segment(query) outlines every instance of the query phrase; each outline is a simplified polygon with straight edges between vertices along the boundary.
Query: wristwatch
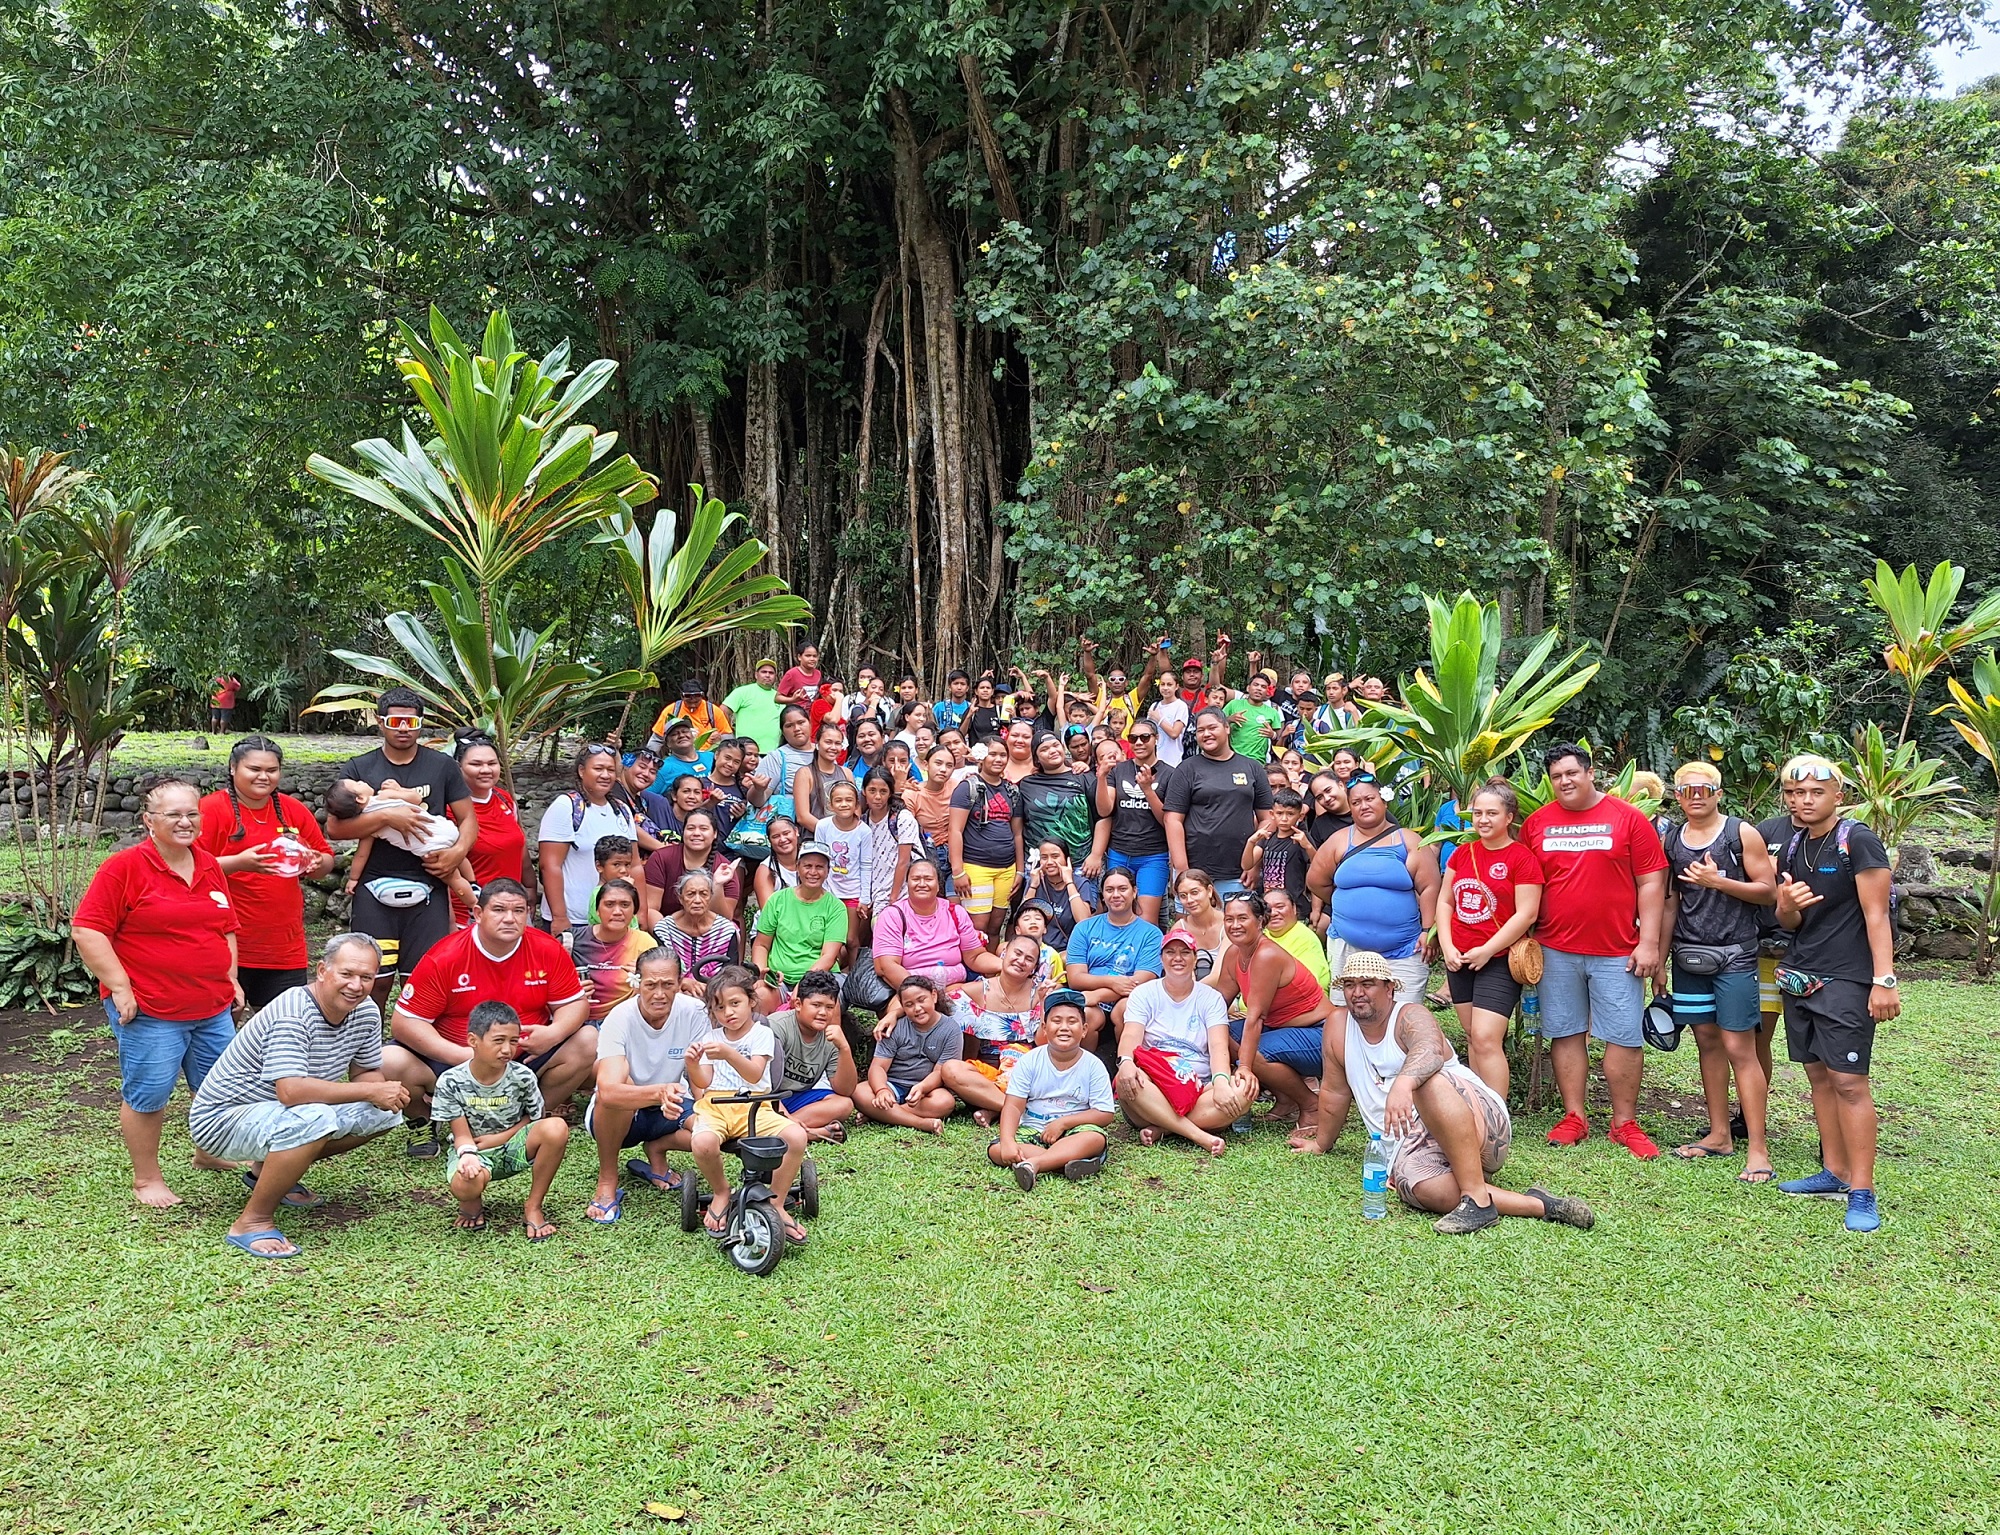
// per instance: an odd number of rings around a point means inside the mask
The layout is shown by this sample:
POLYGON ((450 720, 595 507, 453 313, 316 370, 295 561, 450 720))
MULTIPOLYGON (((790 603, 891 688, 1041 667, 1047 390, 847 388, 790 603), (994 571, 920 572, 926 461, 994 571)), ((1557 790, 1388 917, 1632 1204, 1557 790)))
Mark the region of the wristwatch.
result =
POLYGON ((1891 972, 1884 975, 1873 977, 1873 984, 1884 989, 1894 990, 1898 988, 1899 982, 1895 973, 1891 972))

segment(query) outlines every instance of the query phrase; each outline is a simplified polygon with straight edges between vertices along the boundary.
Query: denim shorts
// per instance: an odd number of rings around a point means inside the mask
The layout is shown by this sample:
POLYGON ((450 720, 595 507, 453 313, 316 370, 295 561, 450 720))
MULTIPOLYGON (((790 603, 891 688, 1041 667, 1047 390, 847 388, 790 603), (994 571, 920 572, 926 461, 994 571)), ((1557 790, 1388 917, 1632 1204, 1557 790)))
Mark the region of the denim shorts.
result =
POLYGON ((1760 1026, 1760 979, 1755 969, 1734 970, 1712 975, 1692 975, 1677 965, 1672 970, 1672 1008, 1678 1023, 1691 1026, 1716 1025, 1728 1032, 1753 1032, 1760 1026))
MULTIPOLYGON (((1323 1031, 1318 1025, 1314 1026, 1267 1028, 1259 1036, 1258 1055, 1275 1064, 1288 1067, 1302 1076, 1320 1076, 1322 1071, 1323 1051, 1323 1031)), ((1240 1046, 1244 1031, 1244 1023, 1238 1019, 1229 1025, 1231 1039, 1240 1046)), ((1244 1063, 1254 1072, 1255 1063, 1244 1063)))
POLYGON ((1124 869, 1131 872, 1135 881, 1137 894, 1144 897, 1162 898, 1167 894, 1170 872, 1170 856, 1165 852, 1136 858, 1112 850, 1107 853, 1106 869, 1124 869))
MULTIPOLYGON (((621 1147, 632 1147, 648 1143, 689 1128, 693 1116, 695 1100, 691 1091, 683 1102, 683 1107, 678 1117, 670 1116, 657 1106, 649 1105, 636 1110, 621 1139, 621 1147)), ((597 1104, 594 1094, 587 1108, 584 1124, 585 1133, 594 1137, 594 1115, 597 1104)))
POLYGON ((1545 969, 1539 988, 1542 1034, 1553 1040, 1589 1033, 1604 1043, 1638 1049, 1643 1047, 1644 979, 1627 969, 1627 956, 1574 955, 1544 945, 1545 969))
POLYGON ((119 1024, 113 1005, 107 999, 105 1008, 119 1052, 122 1100, 140 1114, 164 1111, 177 1080, 185 1078, 191 1093, 197 1089, 236 1033, 233 1013, 227 1009, 208 1019, 187 1021, 162 1020, 138 1011, 129 1024, 119 1024))
POLYGON ((283 1104, 270 1100, 190 1116, 190 1134, 199 1149, 227 1161, 254 1161, 334 1137, 374 1136, 404 1123, 401 1112, 381 1109, 368 1102, 283 1104))

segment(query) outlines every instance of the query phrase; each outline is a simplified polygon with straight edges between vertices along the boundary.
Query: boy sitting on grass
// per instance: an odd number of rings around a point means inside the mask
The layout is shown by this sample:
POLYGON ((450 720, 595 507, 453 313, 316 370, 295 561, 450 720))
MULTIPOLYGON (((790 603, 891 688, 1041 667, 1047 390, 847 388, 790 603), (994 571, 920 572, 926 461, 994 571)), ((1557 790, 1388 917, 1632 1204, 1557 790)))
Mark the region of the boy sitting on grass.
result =
POLYGON ((799 979, 790 1010, 771 1015, 768 1021, 775 1040, 782 1048, 783 1063, 779 1087, 789 1095, 781 1103, 785 1115, 806 1130, 809 1139, 839 1143, 846 1141, 846 1123, 856 1115, 857 1070, 850 1044, 840 1023, 841 982, 829 972, 810 971, 799 979))
POLYGON ((1114 1102, 1110 1078, 1102 1061, 1084 1049, 1086 997, 1072 988, 1053 992, 1043 1006, 1043 1028, 1050 1042, 1029 1052, 1009 1075, 997 1136, 989 1148, 989 1159, 998 1166, 1011 1166, 1022 1191, 1031 1191, 1042 1173, 1058 1170, 1075 1182, 1101 1171, 1109 1144, 1104 1129, 1114 1121, 1114 1102))
POLYGON ((856 1098, 859 1109, 868 1119, 941 1135, 944 1117, 953 1111, 958 1101, 943 1084, 945 1066, 962 1058, 964 1046, 960 1024, 935 981, 925 975, 909 975, 896 992, 901 1013, 877 1044, 866 1081, 857 1088, 856 1098))
POLYGON ((447 1183, 460 1205, 455 1227, 466 1232, 483 1231, 488 1223, 482 1197, 491 1182, 533 1171, 523 1209, 523 1232, 532 1243, 547 1240, 557 1228, 545 1215, 544 1200, 566 1150, 571 1127, 560 1117, 545 1116, 542 1092, 534 1072, 516 1060, 522 1027, 516 1010, 504 1002, 486 1001, 473 1006, 465 1023, 471 1059, 439 1074, 432 1100, 432 1121, 447 1126, 456 1151, 447 1183))
POLYGON ((705 997, 712 1028, 687 1048, 684 1064, 685 1078, 698 1094, 690 1142, 693 1159, 712 1192, 704 1220, 705 1229, 718 1239, 726 1234, 731 1191, 722 1152, 723 1142, 750 1135, 751 1110, 756 1109, 756 1135, 780 1137, 786 1147, 785 1157, 772 1179, 773 1207, 780 1215, 785 1239, 794 1246, 806 1245, 806 1231, 783 1205, 783 1196, 796 1182, 807 1148, 807 1131, 787 1118, 777 1103, 716 1102, 717 1097, 768 1092, 775 1039, 770 1026, 756 1016, 753 999, 757 976, 745 967, 725 967, 709 982, 705 997))

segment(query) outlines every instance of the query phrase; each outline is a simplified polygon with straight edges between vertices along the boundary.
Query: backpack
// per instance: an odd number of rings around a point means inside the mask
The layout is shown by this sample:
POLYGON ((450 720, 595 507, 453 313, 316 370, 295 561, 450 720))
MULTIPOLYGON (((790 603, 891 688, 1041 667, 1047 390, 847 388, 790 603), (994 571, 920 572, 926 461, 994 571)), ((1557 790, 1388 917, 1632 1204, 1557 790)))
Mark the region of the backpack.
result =
MULTIPOLYGON (((1742 830, 1742 821, 1734 815, 1725 815, 1723 831, 1716 841, 1701 851, 1705 853, 1713 850, 1718 843, 1735 858, 1735 868, 1741 873, 1744 869, 1742 830)), ((1675 856, 1676 843, 1685 854, 1684 823, 1674 820, 1661 835, 1664 849, 1671 861, 1675 856)))
MULTIPOLYGON (((1851 831, 1858 823, 1849 818, 1840 817, 1834 832, 1838 864, 1841 872, 1851 877, 1853 872, 1850 844, 1851 831)), ((1893 941, 1900 941, 1900 921, 1901 889, 1892 882, 1889 895, 1888 916, 1893 941)), ((1790 872, 1802 847, 1806 835, 1803 827, 1796 830, 1786 847, 1781 872, 1790 872)))
MULTIPOLYGON (((571 815, 571 830, 573 836, 580 831, 587 812, 588 803, 579 790, 568 790, 563 797, 569 802, 571 815)), ((607 801, 610 808, 628 822, 633 822, 636 829, 636 818, 633 806, 615 796, 607 801)))

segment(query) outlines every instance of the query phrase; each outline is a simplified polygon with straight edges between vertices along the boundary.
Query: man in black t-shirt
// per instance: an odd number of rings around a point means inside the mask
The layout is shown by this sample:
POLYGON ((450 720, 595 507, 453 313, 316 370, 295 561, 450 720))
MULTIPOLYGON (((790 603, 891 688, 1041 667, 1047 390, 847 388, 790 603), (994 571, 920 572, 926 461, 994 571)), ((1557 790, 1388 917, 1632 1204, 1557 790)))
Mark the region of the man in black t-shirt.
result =
POLYGON ((1837 767, 1822 757, 1802 756, 1787 762, 1780 780, 1793 786, 1793 813, 1800 824, 1778 857, 1777 918, 1793 939, 1779 974, 1790 1059, 1805 1066, 1822 1143, 1823 1166, 1817 1173, 1779 1185, 1786 1194, 1845 1199, 1847 1230, 1868 1233, 1880 1227, 1874 1187, 1877 1121, 1869 1077, 1875 1026, 1898 1016, 1900 1008, 1889 911, 1891 875, 1888 853, 1875 833, 1841 815, 1842 782, 1837 767))
POLYGON ((377 798, 357 817, 328 819, 329 838, 357 839, 390 830, 416 830, 424 813, 453 819, 459 831, 453 847, 419 857, 381 836, 373 843, 364 881, 354 892, 351 926, 377 940, 383 954, 377 1001, 385 1000, 398 972, 407 976, 430 947, 451 931, 451 908, 444 877, 467 856, 477 836, 477 821, 470 792, 453 758, 419 744, 423 702, 413 690, 392 687, 375 704, 382 746, 345 763, 336 777, 363 781, 379 789, 386 781, 427 792, 424 806, 377 798))
POLYGON ((1185 756, 1173 774, 1163 798, 1170 863, 1176 874, 1192 868, 1203 870, 1216 882, 1218 898, 1240 888, 1244 848, 1253 835, 1269 832, 1272 824, 1272 790, 1263 765, 1230 749, 1228 723, 1220 709, 1204 707, 1191 722, 1199 750, 1185 756))
MULTIPOLYGON (((1782 1000, 1776 984, 1775 972, 1789 946, 1791 935, 1778 925, 1775 903, 1759 911, 1760 954, 1759 963, 1761 1017, 1758 1033, 1758 1051, 1768 1083, 1772 1077, 1772 1043, 1782 1012, 1782 1000)), ((1784 811, 1756 823, 1755 831, 1764 841, 1774 868, 1778 865, 1794 832, 1800 828, 1791 811, 1795 790, 1791 783, 1782 783, 1779 788, 1784 811)))

